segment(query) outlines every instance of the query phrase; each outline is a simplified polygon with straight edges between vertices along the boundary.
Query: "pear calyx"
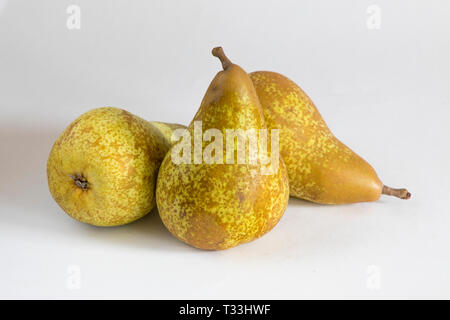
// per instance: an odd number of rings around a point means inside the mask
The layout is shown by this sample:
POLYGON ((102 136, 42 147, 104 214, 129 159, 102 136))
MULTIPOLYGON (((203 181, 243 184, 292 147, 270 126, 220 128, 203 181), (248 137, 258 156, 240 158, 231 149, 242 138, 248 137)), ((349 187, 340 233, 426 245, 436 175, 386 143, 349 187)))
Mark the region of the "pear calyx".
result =
POLYGON ((223 47, 216 47, 212 49, 212 55, 220 59, 223 69, 225 70, 230 66, 233 64, 228 58, 225 54, 222 48, 223 47))
POLYGON ((76 186, 83 190, 87 190, 89 188, 89 184, 87 180, 82 174, 77 173, 74 175, 69 175, 73 180, 76 186))
POLYGON ((382 194, 387 195, 398 197, 398 198, 407 200, 408 199, 411 197, 411 193, 406 189, 403 188, 401 189, 390 188, 390 187, 383 185, 382 192, 382 194))

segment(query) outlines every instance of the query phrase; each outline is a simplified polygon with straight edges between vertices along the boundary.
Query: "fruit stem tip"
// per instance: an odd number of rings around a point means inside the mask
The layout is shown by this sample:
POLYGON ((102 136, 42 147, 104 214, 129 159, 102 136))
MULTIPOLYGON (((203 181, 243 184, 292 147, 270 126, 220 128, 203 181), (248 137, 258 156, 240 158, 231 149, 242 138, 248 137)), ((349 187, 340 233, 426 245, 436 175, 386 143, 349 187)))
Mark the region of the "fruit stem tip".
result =
POLYGON ((222 47, 216 47, 212 49, 212 55, 220 59, 223 69, 226 70, 232 63, 225 54, 222 47))
POLYGON ((406 200, 411 198, 411 193, 406 189, 399 189, 391 188, 387 186, 383 186, 382 190, 382 194, 387 195, 394 196, 401 199, 405 199, 406 200))

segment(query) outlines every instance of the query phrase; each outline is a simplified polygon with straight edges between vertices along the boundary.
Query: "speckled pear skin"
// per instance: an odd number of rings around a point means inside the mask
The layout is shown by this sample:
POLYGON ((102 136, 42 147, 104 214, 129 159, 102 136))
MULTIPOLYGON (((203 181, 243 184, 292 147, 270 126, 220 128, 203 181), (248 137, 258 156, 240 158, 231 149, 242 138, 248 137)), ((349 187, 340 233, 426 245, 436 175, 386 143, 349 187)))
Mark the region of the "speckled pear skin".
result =
MULTIPOLYGON (((289 188, 286 168, 280 157, 279 170, 274 175, 260 175, 260 164, 225 164, 225 151, 224 155, 224 164, 174 164, 170 150, 163 161, 158 177, 156 197, 159 214, 164 224, 174 236, 192 246, 208 250, 223 250, 251 241, 267 233, 278 223, 286 208, 289 196, 289 188)), ((211 127, 221 131, 225 139, 225 129, 259 129, 266 128, 261 108, 252 83, 245 71, 235 64, 218 73, 208 88, 198 111, 188 128, 193 138, 193 121, 202 120, 203 132, 211 127)), ((204 142, 203 147, 211 143, 204 142)))
POLYGON ((291 196, 323 204, 342 204, 378 200, 381 194, 383 186, 374 169, 364 160, 336 138, 331 132, 310 98, 292 81, 280 74, 272 72, 261 71, 251 73, 250 77, 254 85, 261 103, 268 128, 280 128, 280 152, 288 170, 291 196))
POLYGON ((68 126, 57 139, 50 153, 47 165, 48 184, 52 197, 66 213, 78 221, 97 226, 116 226, 126 224, 138 219, 150 212, 155 205, 155 191, 157 172, 162 161, 170 146, 170 128, 183 127, 178 125, 159 123, 155 125, 121 109, 109 107, 92 110, 82 115, 68 126), (75 182, 78 177, 79 186, 75 182))

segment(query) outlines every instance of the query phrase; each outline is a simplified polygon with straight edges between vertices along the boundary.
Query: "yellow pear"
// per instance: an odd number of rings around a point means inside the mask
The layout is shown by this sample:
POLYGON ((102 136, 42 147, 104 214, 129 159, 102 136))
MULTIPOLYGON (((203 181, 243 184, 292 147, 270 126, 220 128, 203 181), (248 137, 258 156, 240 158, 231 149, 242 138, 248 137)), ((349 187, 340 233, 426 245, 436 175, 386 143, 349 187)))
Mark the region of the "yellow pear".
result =
POLYGON ((268 128, 280 128, 280 152, 288 170, 291 196, 325 204, 339 204, 379 200, 381 194, 391 195, 407 200, 411 195, 406 189, 393 189, 382 184, 373 167, 336 138, 331 132, 312 101, 299 86, 289 79, 279 73, 260 71, 249 74, 252 80, 261 103, 268 128))
MULTIPOLYGON (((197 248, 212 250, 227 249, 255 239, 265 234, 277 224, 286 209, 289 195, 288 177, 283 161, 279 156, 270 166, 273 170, 264 171, 269 165, 259 159, 254 163, 250 151, 241 163, 236 159, 241 149, 231 140, 233 147, 229 155, 222 149, 230 142, 227 130, 258 131, 266 128, 260 104, 252 83, 246 72, 226 58, 221 48, 214 48, 212 54, 221 60, 224 70, 218 73, 209 86, 198 111, 187 131, 189 149, 181 149, 183 154, 188 160, 184 162, 177 161, 178 150, 183 140, 173 146, 162 163, 158 177, 156 195, 158 210, 164 224, 175 237, 197 248), (215 161, 208 160, 208 148, 213 144, 217 147, 210 152, 215 161), (200 136, 201 151, 196 153, 195 140, 200 136), (193 140, 195 146, 191 148, 193 140)), ((267 149, 267 156, 271 158, 275 154, 267 149)), ((258 141, 257 149, 261 152, 262 144, 258 141)))
POLYGON ((180 125, 146 121, 124 110, 111 107, 105 107, 92 110, 82 115, 68 126, 57 139, 50 153, 47 165, 48 183, 51 195, 62 209, 73 218, 82 222, 98 226, 114 226, 126 224, 140 218, 150 212, 155 205, 155 187, 158 169, 166 153, 169 149, 172 130, 184 127, 180 125))

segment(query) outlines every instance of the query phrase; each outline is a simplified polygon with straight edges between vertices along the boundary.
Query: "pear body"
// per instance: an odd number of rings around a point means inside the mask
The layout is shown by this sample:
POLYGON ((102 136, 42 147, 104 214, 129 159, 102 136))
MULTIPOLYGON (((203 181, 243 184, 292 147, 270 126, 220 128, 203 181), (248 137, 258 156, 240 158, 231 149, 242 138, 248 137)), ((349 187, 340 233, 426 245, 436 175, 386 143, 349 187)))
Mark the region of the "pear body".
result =
POLYGON ((155 205, 155 189, 157 172, 162 161, 170 146, 170 127, 176 128, 180 125, 158 123, 155 125, 121 109, 109 107, 92 110, 82 115, 67 127, 57 139, 50 153, 47 165, 47 173, 50 192, 54 199, 65 212, 76 220, 98 226, 115 226, 125 224, 140 218, 152 210, 155 205))
MULTIPOLYGON (((286 169, 280 157, 277 172, 269 175, 261 174, 261 164, 253 164, 249 162, 229 164, 225 162, 225 151, 223 163, 174 163, 172 152, 169 150, 162 164, 158 177, 156 194, 158 210, 164 224, 175 237, 195 247, 210 250, 223 250, 256 239, 269 231, 278 223, 286 208, 289 195, 289 187, 286 169)), ((202 134, 209 129, 216 129, 226 137, 226 129, 256 130, 266 128, 262 111, 253 85, 246 72, 236 65, 232 65, 218 73, 208 88, 198 111, 188 128, 191 137, 194 137, 195 122, 202 121, 202 134)), ((203 141, 202 150, 211 142, 203 141)))
POLYGON ((249 74, 253 82, 262 106, 268 128, 280 128, 280 152, 288 170, 291 196, 323 204, 339 204, 379 200, 383 188, 383 185, 372 166, 336 138, 331 132, 312 101, 299 86, 289 79, 279 73, 260 71, 249 74))

